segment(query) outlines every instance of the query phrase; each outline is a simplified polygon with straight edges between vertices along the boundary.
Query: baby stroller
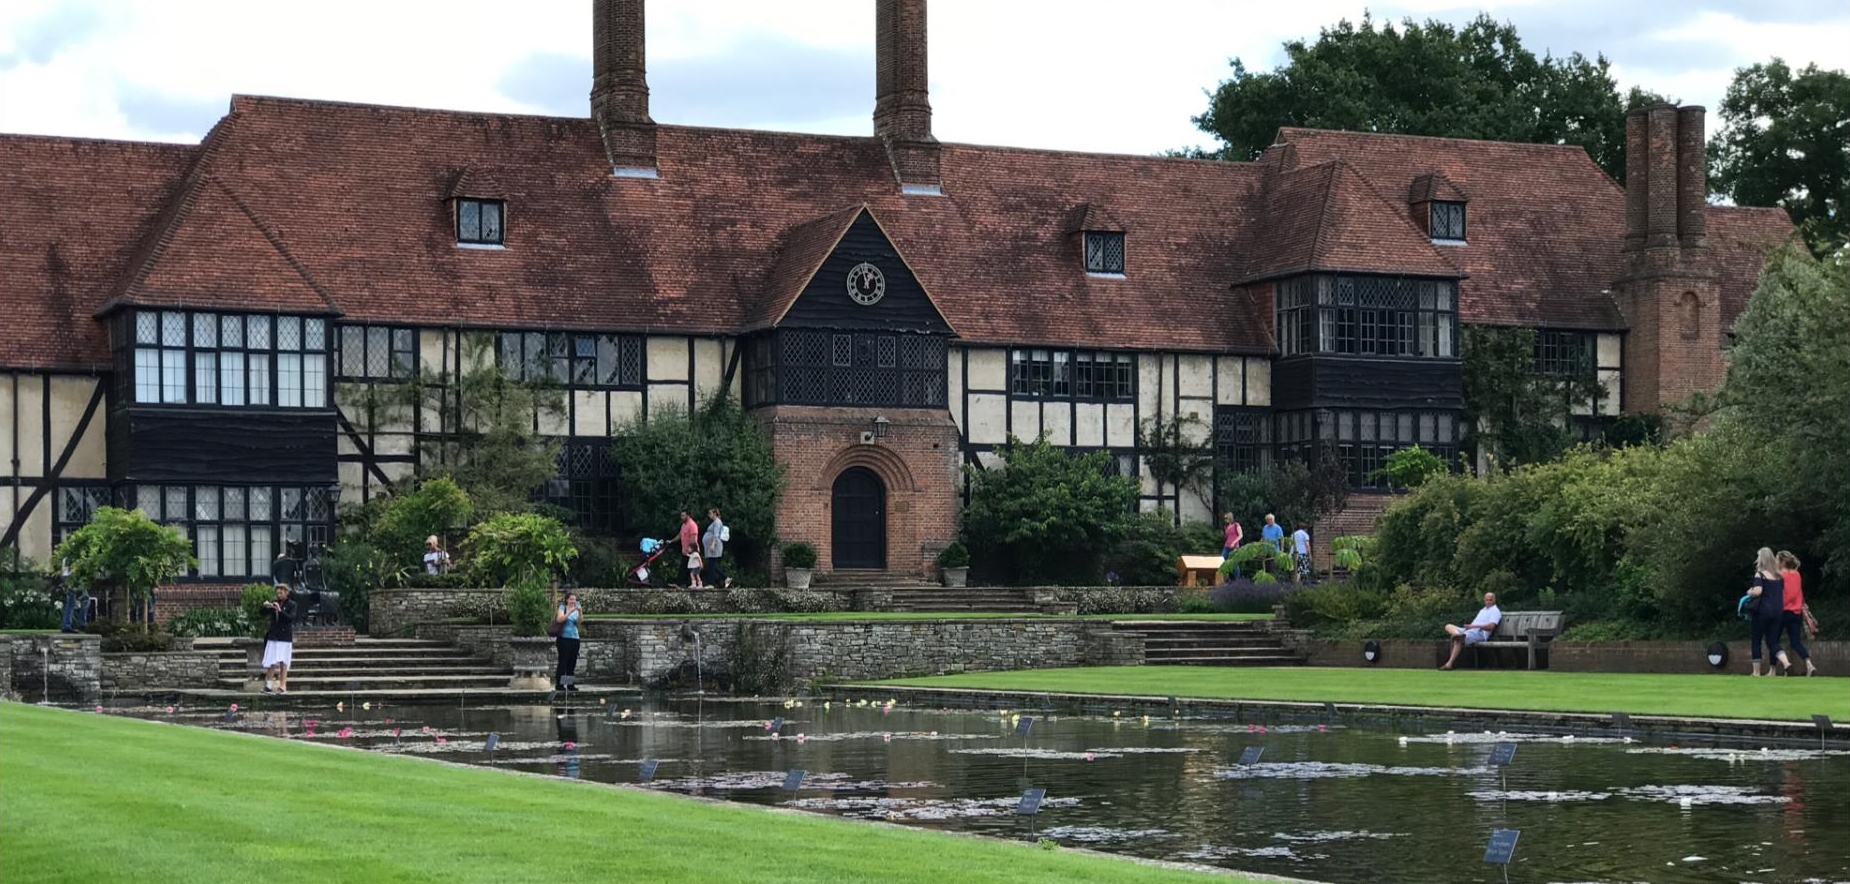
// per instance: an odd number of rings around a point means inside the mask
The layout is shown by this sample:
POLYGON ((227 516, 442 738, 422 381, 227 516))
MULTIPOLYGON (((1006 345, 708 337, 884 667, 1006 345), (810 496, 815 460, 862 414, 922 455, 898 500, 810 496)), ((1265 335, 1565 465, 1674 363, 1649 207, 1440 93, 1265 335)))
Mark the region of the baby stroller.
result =
POLYGON ((664 583, 659 568, 655 567, 656 561, 669 552, 672 547, 669 541, 644 537, 638 545, 642 558, 628 570, 627 579, 629 585, 661 587, 664 583))

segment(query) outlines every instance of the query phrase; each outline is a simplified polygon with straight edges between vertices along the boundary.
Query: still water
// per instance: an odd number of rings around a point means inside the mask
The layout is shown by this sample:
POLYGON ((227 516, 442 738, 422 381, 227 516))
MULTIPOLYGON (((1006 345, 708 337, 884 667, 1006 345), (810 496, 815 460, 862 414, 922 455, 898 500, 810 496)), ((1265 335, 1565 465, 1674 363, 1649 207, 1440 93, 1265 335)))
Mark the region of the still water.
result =
POLYGON ((651 788, 1018 839, 1048 838, 1064 845, 1347 884, 1502 881, 1498 868, 1482 864, 1485 842, 1496 827, 1522 831, 1508 878, 1514 882, 1850 882, 1850 751, 1782 748, 1723 742, 1688 744, 1532 734, 1393 730, 1375 726, 1252 719, 1041 715, 1019 710, 942 710, 806 700, 802 703, 690 699, 610 700, 611 705, 387 708, 241 713, 226 723, 221 710, 138 708, 135 714, 598 781, 634 783, 644 760, 659 759, 651 788), (1038 816, 1016 815, 1017 797, 1028 787, 1048 790, 1038 816), (1498 742, 1516 743, 1513 761, 1499 769, 1490 758, 1498 742), (798 792, 782 788, 793 768, 808 772, 798 792), (1251 746, 1262 750, 1255 764, 1238 763, 1251 746), (483 747, 490 733, 499 735, 493 753, 483 747), (1022 716, 1035 721, 1020 735, 1022 716))

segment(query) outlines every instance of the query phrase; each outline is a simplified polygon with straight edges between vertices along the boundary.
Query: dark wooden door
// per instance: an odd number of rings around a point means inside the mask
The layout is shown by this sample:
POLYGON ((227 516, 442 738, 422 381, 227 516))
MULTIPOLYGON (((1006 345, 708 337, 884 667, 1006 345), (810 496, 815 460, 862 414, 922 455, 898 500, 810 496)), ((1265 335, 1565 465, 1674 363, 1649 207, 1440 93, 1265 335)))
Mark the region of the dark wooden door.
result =
POLYGON ((863 467, 851 467, 840 474, 832 485, 832 564, 835 569, 884 569, 886 564, 886 490, 883 481, 873 472, 863 467))

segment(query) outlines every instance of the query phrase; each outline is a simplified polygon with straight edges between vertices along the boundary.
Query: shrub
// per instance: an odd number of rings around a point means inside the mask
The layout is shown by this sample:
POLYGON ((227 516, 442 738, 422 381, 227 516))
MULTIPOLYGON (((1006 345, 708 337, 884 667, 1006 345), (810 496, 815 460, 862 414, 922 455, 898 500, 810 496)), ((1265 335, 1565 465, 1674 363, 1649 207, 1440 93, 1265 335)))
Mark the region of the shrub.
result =
POLYGON ((167 631, 174 636, 206 637, 238 637, 252 635, 252 625, 241 609, 225 608, 201 608, 184 611, 172 617, 166 624, 167 631))
POLYGON ((532 513, 502 513, 480 523, 471 530, 469 540, 475 567, 486 577, 504 585, 521 578, 535 577, 544 582, 546 576, 556 571, 562 571, 577 553, 564 526, 555 519, 532 513))
POLYGON ((62 615, 60 601, 53 598, 49 581, 36 568, 31 560, 23 556, 13 547, 0 548, 0 629, 52 629, 60 626, 62 615))
POLYGON ((1207 555, 1218 553, 1225 537, 1213 526, 1199 521, 1187 521, 1178 526, 1167 509, 1137 514, 1131 522, 1128 531, 1108 560, 1114 570, 1121 574, 1123 584, 1137 586, 1173 585, 1176 581, 1178 558, 1184 554, 1207 555))
POLYGON ((1283 597, 1287 618, 1294 628, 1317 628, 1379 618, 1386 609, 1386 599, 1380 594, 1345 583, 1332 582, 1287 592, 1283 597))
POLYGON ((1002 461, 995 469, 966 465, 970 499, 962 512, 962 538, 986 569, 993 568, 1000 579, 1012 582, 1096 584, 1102 573, 1101 560, 1129 531, 1139 491, 1136 478, 1113 475, 1111 457, 1105 452, 1077 453, 1050 444, 1045 437, 1029 444, 1012 437, 995 451, 1002 461))
POLYGON ((612 438, 611 456, 623 480, 622 508, 627 534, 659 537, 663 531, 679 529, 671 520, 684 508, 699 520, 710 506, 720 508, 731 533, 726 556, 734 562, 748 565, 761 564, 769 551, 778 500, 784 486, 783 472, 762 429, 729 398, 721 395, 694 413, 652 410, 646 420, 639 419, 618 428, 612 438))
POLYGON ((1178 595, 1178 612, 1194 614, 1214 613, 1220 610, 1205 591, 1190 591, 1178 595))
POLYGON ((511 583, 506 592, 506 606, 512 635, 522 637, 542 636, 553 614, 544 584, 538 575, 529 572, 511 583))
POLYGON ((937 557, 937 564, 942 568, 960 568, 967 567, 970 563, 970 557, 967 547, 960 541, 953 540, 937 557))
POLYGON ((1290 574, 1294 565, 1291 555, 1281 549, 1276 549, 1263 542, 1257 541, 1243 544, 1224 560, 1218 571, 1221 581, 1230 581, 1237 568, 1255 584, 1269 584, 1277 582, 1277 574, 1290 574))
POLYGON ((243 587, 240 593, 240 609, 247 625, 247 635, 261 637, 271 621, 262 609, 263 604, 275 600, 275 588, 274 584, 252 583, 243 587))
POLYGON ((805 569, 811 569, 815 567, 817 556, 814 547, 808 543, 799 541, 787 544, 783 548, 782 553, 783 563, 786 568, 805 569))
POLYGON ((1230 613, 1269 613, 1289 595, 1299 590, 1295 585, 1276 582, 1261 584, 1249 579, 1241 579, 1224 583, 1212 590, 1209 595, 1215 610, 1230 613))
POLYGON ((1410 447, 1395 452, 1389 456, 1384 466, 1378 473, 1386 477, 1392 487, 1406 489, 1417 488, 1429 478, 1446 470, 1446 463, 1437 456, 1416 444, 1410 447))

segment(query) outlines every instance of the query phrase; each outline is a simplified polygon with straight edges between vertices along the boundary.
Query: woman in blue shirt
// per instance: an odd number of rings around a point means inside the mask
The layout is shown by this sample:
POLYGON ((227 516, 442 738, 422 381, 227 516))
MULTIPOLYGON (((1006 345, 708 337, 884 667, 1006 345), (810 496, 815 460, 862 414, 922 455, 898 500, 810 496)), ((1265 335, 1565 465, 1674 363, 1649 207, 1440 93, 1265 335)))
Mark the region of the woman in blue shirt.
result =
POLYGON ((567 691, 579 691, 575 678, 575 671, 580 648, 579 625, 582 613, 581 605, 576 594, 569 592, 557 608, 555 622, 559 627, 556 643, 558 660, 556 674, 556 686, 567 691))

